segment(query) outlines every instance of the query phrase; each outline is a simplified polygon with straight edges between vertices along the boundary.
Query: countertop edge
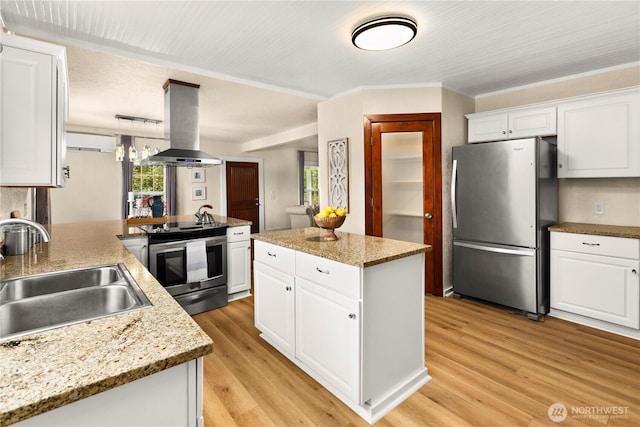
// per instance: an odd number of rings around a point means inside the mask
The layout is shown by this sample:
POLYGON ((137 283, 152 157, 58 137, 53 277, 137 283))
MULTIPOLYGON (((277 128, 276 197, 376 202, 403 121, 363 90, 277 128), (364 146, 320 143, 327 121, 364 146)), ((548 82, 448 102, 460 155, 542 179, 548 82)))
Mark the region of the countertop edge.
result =
POLYGON ((5 412, 0 419, 0 426, 8 426, 34 417, 79 401, 84 399, 154 374, 204 356, 213 352, 213 343, 211 342, 206 345, 199 346, 191 350, 150 364, 146 366, 122 372, 118 375, 107 377, 93 383, 84 385, 55 395, 48 396, 40 401, 28 404, 5 412))
POLYGON ((559 232, 579 234, 597 235, 602 236, 625 238, 640 239, 640 227, 632 226, 606 225, 600 224, 564 222, 548 227, 549 232, 559 232))
MULTIPOLYGON (((365 239, 372 239, 378 242, 384 241, 390 243, 401 244, 404 246, 411 246, 411 249, 403 249, 399 251, 391 251, 387 254, 369 259, 363 259, 357 260, 348 258, 340 251, 329 251, 326 247, 317 249, 311 248, 307 245, 294 243, 285 239, 280 238, 281 234, 277 232, 256 233, 251 235, 252 239, 269 243, 312 255, 321 257, 344 264, 362 268, 369 267, 402 258, 418 254, 427 252, 432 250, 432 246, 415 243, 355 234, 343 232, 336 232, 337 237, 350 235, 365 239)), ((318 231, 319 229, 310 228, 306 230, 318 231)), ((324 244, 332 244, 324 242, 324 244)))

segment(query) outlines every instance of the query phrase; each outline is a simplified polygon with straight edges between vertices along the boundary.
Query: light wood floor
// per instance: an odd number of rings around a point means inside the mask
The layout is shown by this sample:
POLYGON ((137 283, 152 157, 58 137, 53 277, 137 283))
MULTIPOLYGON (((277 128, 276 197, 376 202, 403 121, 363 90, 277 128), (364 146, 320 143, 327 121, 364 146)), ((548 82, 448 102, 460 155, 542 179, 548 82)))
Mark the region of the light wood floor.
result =
MULTIPOLYGON (((533 322, 522 316, 464 299, 426 297, 425 362, 433 379, 381 420, 375 426, 583 426, 640 426, 640 342, 550 317, 541 322, 533 322), (548 416, 549 405, 562 402, 570 415, 561 423, 553 423, 548 416), (619 418, 574 416, 571 411, 623 411, 628 408, 619 418)), ((206 426, 368 426, 366 422, 259 337, 253 320, 253 301, 252 297, 232 302, 226 307, 198 315, 193 317, 214 341, 214 353, 205 357, 204 378, 204 413, 206 426)))

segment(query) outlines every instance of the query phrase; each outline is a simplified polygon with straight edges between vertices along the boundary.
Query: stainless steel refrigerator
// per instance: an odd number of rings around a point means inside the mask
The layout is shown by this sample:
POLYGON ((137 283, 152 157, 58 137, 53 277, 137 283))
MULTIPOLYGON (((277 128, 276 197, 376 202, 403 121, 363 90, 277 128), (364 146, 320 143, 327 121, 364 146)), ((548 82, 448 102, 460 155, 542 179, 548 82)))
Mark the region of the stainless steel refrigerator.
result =
POLYGON ((453 160, 451 197, 453 221, 453 295, 473 297, 520 311, 537 320, 549 311, 549 234, 547 227, 556 223, 558 214, 555 139, 529 138, 523 139, 475 144, 453 147, 453 160))

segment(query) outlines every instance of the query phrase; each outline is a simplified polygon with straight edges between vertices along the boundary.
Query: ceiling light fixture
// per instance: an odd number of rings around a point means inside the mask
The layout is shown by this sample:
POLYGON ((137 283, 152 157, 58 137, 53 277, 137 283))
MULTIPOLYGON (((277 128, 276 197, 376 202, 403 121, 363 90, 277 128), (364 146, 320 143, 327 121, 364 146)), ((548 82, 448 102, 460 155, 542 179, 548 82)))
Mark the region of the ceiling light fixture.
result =
POLYGON ((395 48, 403 45, 411 41, 417 33, 417 25, 412 19, 401 17, 385 17, 372 20, 358 26, 352 33, 352 43, 357 47, 364 50, 386 50, 395 48))

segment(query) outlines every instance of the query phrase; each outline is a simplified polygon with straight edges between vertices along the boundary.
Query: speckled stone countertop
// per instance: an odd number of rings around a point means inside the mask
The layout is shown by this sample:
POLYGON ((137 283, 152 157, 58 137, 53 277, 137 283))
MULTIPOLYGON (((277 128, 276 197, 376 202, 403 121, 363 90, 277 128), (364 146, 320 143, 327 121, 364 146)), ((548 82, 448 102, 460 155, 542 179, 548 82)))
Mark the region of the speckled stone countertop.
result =
POLYGON ((253 239, 263 241, 336 261, 342 263, 359 267, 367 267, 431 250, 432 246, 409 242, 337 231, 334 231, 339 240, 326 242, 318 240, 324 231, 320 228, 312 227, 289 230, 252 234, 253 239))
MULTIPOLYGON (((123 220, 50 225, 51 242, 36 244, 29 254, 18 256, 7 256, 0 266, 0 275, 3 279, 17 276, 123 262, 153 306, 117 315, 11 339, 0 340, 0 427, 17 422, 205 355, 213 351, 213 343, 206 334, 124 246, 118 239, 145 235, 139 228, 128 226, 123 220)), ((216 216, 217 220, 227 222, 233 226, 250 224, 250 222, 216 216)), ((190 220, 190 216, 169 218, 171 220, 190 220)))
POLYGON ((565 222, 549 227, 549 231, 595 235, 628 238, 633 238, 640 239, 640 227, 630 226, 623 226, 603 225, 597 224, 575 223, 565 222))

